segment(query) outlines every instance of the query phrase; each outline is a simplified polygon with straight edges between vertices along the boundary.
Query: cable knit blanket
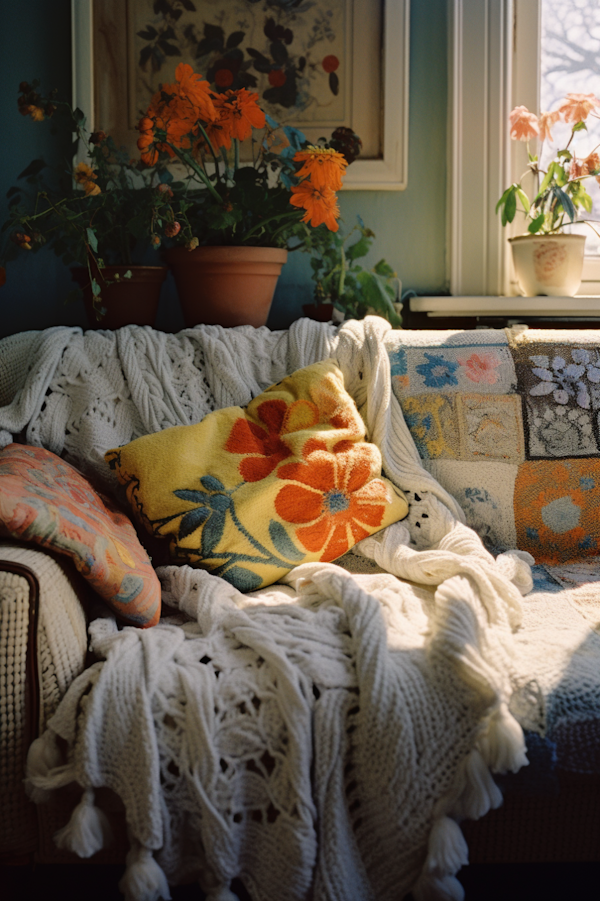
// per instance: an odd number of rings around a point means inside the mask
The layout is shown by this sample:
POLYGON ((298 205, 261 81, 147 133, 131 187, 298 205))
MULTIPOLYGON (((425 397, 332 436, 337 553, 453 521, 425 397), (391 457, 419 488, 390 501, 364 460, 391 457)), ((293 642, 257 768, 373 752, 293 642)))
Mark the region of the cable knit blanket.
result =
POLYGON ((334 358, 382 456, 385 474, 410 495, 409 518, 362 542, 339 565, 310 563, 297 567, 278 585, 246 596, 216 577, 185 566, 159 568, 164 601, 177 611, 151 630, 121 629, 107 616, 90 625, 91 644, 99 660, 75 680, 43 736, 30 748, 28 778, 34 800, 75 780, 85 791, 68 824, 56 837, 58 844, 89 857, 106 841, 105 820, 94 804, 94 788, 110 786, 124 802, 130 836, 128 864, 121 886, 127 898, 145 901, 169 897, 168 884, 198 877, 210 901, 228 901, 230 880, 240 875, 256 901, 400 899, 410 890, 416 899, 461 899, 462 889, 454 874, 468 860, 459 820, 479 817, 502 801, 491 772, 517 771, 526 761, 522 729, 508 708, 517 672, 515 631, 522 620, 522 596, 531 589, 530 557, 515 550, 493 558, 468 526, 455 499, 424 469, 391 386, 388 346, 399 339, 382 319, 371 317, 339 329, 302 320, 287 332, 199 327, 172 336, 133 326, 110 334, 59 328, 0 341, 0 439, 5 445, 14 437, 47 447, 116 488, 102 458, 105 450, 167 426, 197 421, 214 408, 246 402, 286 374, 328 355, 334 358))

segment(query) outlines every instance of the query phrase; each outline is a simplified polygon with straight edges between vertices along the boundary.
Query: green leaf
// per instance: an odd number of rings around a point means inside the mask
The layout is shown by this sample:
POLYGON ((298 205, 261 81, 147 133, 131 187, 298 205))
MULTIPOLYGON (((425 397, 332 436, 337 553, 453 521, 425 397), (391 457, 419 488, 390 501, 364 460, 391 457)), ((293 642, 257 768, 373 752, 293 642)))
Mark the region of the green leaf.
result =
POLYGON ((505 204, 510 194, 514 192, 515 188, 515 185, 511 185, 505 191, 497 203, 495 210, 496 214, 500 207, 505 204))
POLYGON ((101 290, 100 286, 96 280, 97 279, 93 278, 91 284, 92 292, 94 297, 99 297, 101 294, 101 290))
POLYGON ((561 188, 555 186, 552 191, 561 205, 564 211, 571 221, 572 222, 574 221, 576 214, 575 208, 571 199, 561 188))
POLYGON ((549 166, 546 174, 540 186, 539 192, 536 196, 536 199, 540 198, 544 193, 548 187, 552 179, 554 170, 555 163, 553 161, 549 166))
POLYGON ((572 130, 573 132, 577 132, 582 130, 586 130, 587 132, 587 126, 585 122, 581 121, 574 125, 572 130))
POLYGON ((345 250, 346 257, 351 262, 358 258, 365 256, 369 251, 372 241, 363 235, 361 238, 345 250))
POLYGON ((257 590, 262 586, 262 577, 250 569, 235 565, 220 574, 222 578, 230 583, 240 591, 245 592, 257 590))
POLYGON ((502 213, 502 224, 505 225, 508 223, 512 222, 515 216, 517 207, 516 200, 516 186, 509 195, 504 205, 502 213))
POLYGON ((570 151, 568 149, 565 149, 558 151, 557 155, 559 158, 563 157, 568 161, 572 160, 572 155, 570 151))
POLYGON ((560 187, 562 187, 567 184, 568 178, 564 167, 556 163, 554 165, 554 174, 556 182, 560 187))
POLYGON ((211 556, 215 548, 223 536, 225 525, 226 514, 223 512, 214 511, 204 526, 202 533, 200 550, 202 557, 207 558, 211 556))
POLYGON ((384 278, 396 278, 397 274, 395 270, 383 259, 379 260, 374 267, 373 266, 375 273, 384 278))
POLYGON ((286 558, 292 561, 299 561, 304 558, 304 554, 297 549, 291 540, 284 526, 275 520, 271 520, 269 524, 269 533, 274 546, 279 553, 286 558))
POLYGON ((87 227, 86 230, 87 237, 89 245, 94 253, 98 253, 98 243, 96 235, 94 229, 87 227))
POLYGON ((32 161, 18 176, 19 179, 37 175, 47 165, 44 160, 41 158, 32 161))
POLYGON ((537 233, 542 226, 544 222, 546 214, 542 213, 530 223, 528 227, 528 231, 532 234, 537 233))
POLYGON ((190 535, 204 524, 210 515, 210 510, 205 507, 197 507, 184 515, 181 519, 177 538, 182 539, 190 535))
POLYGON ((200 481, 203 487, 210 491, 221 491, 225 488, 223 484, 218 478, 211 475, 206 475, 201 478, 200 481))
POLYGON ((531 204, 527 196, 521 188, 517 186, 516 193, 520 200, 526 213, 529 212, 531 204))

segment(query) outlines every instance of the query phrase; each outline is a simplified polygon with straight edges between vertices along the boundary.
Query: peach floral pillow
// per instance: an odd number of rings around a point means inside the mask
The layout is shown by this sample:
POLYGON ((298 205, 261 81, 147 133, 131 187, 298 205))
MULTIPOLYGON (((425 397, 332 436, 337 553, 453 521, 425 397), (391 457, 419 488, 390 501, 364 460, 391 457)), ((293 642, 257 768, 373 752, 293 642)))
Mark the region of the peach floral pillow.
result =
POLYGON ((213 412, 196 425, 172 428, 138 439, 105 455, 125 487, 133 510, 152 535, 169 537, 172 560, 204 567, 243 590, 253 590, 272 583, 302 561, 334 561, 358 541, 408 514, 405 496, 382 475, 379 448, 365 440, 365 426, 351 397, 345 391, 342 373, 331 360, 301 369, 253 400, 245 410, 235 407, 213 412))
POLYGON ((98 494, 82 474, 55 454, 40 447, 11 444, 0 451, 0 534, 35 543, 49 550, 70 557, 81 574, 124 623, 142 627, 153 626, 160 618, 161 596, 160 583, 129 519, 98 494))

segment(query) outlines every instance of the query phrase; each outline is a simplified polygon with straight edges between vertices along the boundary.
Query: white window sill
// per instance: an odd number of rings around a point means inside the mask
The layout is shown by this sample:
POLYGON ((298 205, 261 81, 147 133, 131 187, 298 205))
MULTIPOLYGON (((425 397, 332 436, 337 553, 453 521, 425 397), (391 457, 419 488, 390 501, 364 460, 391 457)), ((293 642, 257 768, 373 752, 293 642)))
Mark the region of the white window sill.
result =
POLYGON ((409 303, 411 312, 426 313, 428 317, 462 317, 493 316, 497 317, 530 316, 543 318, 550 317, 574 318, 578 317, 591 318, 600 317, 600 295, 577 295, 573 297, 555 297, 539 296, 533 297, 513 296, 457 296, 411 297, 409 303))

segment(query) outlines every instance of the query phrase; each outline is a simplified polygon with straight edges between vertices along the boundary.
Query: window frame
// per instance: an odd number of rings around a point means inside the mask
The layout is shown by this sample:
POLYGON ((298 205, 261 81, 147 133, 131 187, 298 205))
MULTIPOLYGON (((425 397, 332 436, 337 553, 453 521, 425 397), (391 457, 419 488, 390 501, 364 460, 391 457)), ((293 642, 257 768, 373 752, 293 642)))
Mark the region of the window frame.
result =
MULTIPOLYGON (((496 202, 509 184, 520 179, 527 166, 526 146, 521 142, 510 140, 508 118, 511 109, 520 104, 539 112, 540 73, 541 0, 449 0, 449 64, 448 127, 449 131, 448 250, 448 283, 451 295, 471 295, 514 296, 519 294, 510 256, 507 238, 521 231, 517 222, 505 229, 495 211, 496 202)), ((600 296, 600 259, 586 258, 578 296, 600 296)))

